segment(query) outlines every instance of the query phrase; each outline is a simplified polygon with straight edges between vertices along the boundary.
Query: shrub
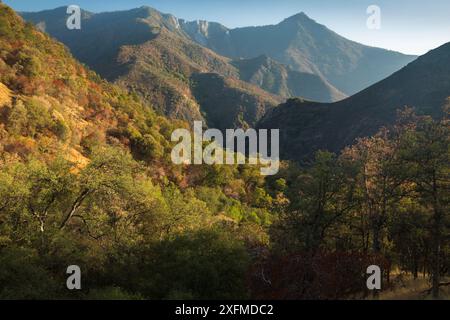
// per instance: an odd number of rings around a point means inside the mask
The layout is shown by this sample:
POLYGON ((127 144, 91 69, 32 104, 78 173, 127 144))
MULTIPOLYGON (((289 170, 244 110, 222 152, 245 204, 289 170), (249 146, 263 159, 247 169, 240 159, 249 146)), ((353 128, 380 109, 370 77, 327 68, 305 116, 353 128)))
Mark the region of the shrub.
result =
POLYGON ((138 291, 143 293, 146 297, 160 299, 188 298, 197 299, 238 299, 247 297, 247 291, 245 285, 245 274, 250 260, 243 244, 235 240, 228 234, 216 231, 202 231, 191 234, 186 234, 171 240, 160 242, 141 255, 144 262, 135 278, 141 280, 136 284, 138 291))

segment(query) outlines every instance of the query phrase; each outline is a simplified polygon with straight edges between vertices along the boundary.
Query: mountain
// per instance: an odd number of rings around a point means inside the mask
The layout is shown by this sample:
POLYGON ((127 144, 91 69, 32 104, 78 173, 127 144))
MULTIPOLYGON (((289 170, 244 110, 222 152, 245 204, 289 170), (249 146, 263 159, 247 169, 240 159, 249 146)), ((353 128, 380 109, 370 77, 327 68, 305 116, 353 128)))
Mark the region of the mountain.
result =
POLYGON ((130 149, 136 156, 145 155, 150 160, 168 150, 169 146, 171 126, 180 126, 180 122, 168 120, 155 114, 148 105, 142 104, 138 97, 115 85, 108 83, 76 61, 64 45, 55 41, 45 34, 37 31, 30 23, 26 23, 10 7, 0 4, 0 158, 23 159, 33 156, 49 159, 61 156, 77 165, 87 164, 91 152, 96 146, 119 145, 130 149))
POLYGON ((260 56, 252 59, 241 59, 233 61, 233 65, 237 67, 240 75, 240 79, 258 86, 267 91, 285 98, 296 97, 302 97, 308 100, 320 102, 333 102, 343 100, 347 96, 335 88, 320 76, 310 73, 294 71, 288 66, 281 64, 265 55, 260 56))
POLYGON ((175 129, 188 128, 187 123, 158 115, 136 95, 104 80, 75 60, 67 48, 22 19, 11 9, 0 2, 0 299, 107 299, 111 298, 160 300, 181 297, 193 299, 248 298, 247 276, 254 244, 265 243, 268 236, 265 231, 276 216, 270 211, 283 197, 272 198, 258 167, 219 165, 175 165, 170 154, 175 144, 170 141, 175 129), (66 291, 64 269, 76 262, 91 279, 85 293, 66 291), (105 273, 113 260, 117 271, 105 273), (211 279, 221 279, 215 285, 211 287, 211 279))
MULTIPOLYGON (((189 121, 206 119, 209 110, 216 110, 218 106, 210 105, 211 100, 207 99, 197 100, 192 87, 196 74, 213 73, 230 80, 222 84, 234 83, 232 87, 217 93, 224 108, 234 108, 236 95, 252 95, 251 99, 240 99, 239 106, 244 109, 242 119, 233 119, 223 125, 240 122, 253 126, 265 112, 282 102, 282 98, 268 93, 255 86, 239 80, 239 71, 230 63, 230 59, 221 56, 189 39, 181 30, 179 20, 171 15, 163 14, 149 7, 142 7, 133 10, 95 14, 83 10, 81 30, 70 30, 65 27, 66 12, 64 8, 34 13, 22 13, 23 18, 31 21, 68 46, 77 58, 107 79, 141 95, 160 112, 170 117, 189 121), (262 109, 262 112, 245 112, 246 109, 262 109), (231 91, 233 96, 227 96, 231 91)), ((207 86, 203 90, 210 90, 207 86)), ((227 113, 226 109, 222 112, 227 113)))
MULTIPOLYGON (((343 100, 346 96, 329 81, 329 73, 322 70, 355 73, 354 67, 363 68, 366 64, 360 51, 378 52, 377 49, 365 47, 344 39, 309 19, 304 14, 293 17, 276 26, 230 30, 220 24, 201 21, 186 21, 169 14, 162 13, 152 8, 146 6, 130 10, 95 14, 82 10, 82 30, 68 30, 65 26, 67 16, 65 7, 34 13, 22 13, 23 17, 68 46, 75 57, 107 79, 140 94, 160 112, 170 117, 188 120, 204 119, 210 110, 218 110, 214 105, 209 105, 211 99, 198 100, 199 92, 192 85, 195 74, 217 74, 230 80, 223 83, 233 83, 233 90, 224 90, 224 95, 239 89, 242 95, 255 94, 253 98, 239 101, 239 108, 244 107, 243 114, 262 114, 246 110, 261 110, 260 102, 264 101, 263 109, 267 111, 288 98, 297 97, 320 102, 331 102, 343 100), (248 45, 244 35, 248 33, 252 44, 248 45), (315 43, 302 44, 305 37, 315 43), (351 47, 346 54, 342 47, 351 47), (326 66, 321 61, 330 61, 326 66), (252 84, 254 88, 249 87, 245 82, 252 84), (290 35, 285 42, 280 41, 290 35), (255 87, 260 87, 264 92, 255 87)), ((390 62, 383 61, 378 65, 373 63, 373 72, 380 78, 401 67, 397 65, 389 68, 390 62), (385 67, 389 70, 379 75, 385 67)), ((362 88, 375 79, 366 80, 355 77, 355 82, 362 88)), ((244 117, 243 121, 251 127, 260 118, 244 117)), ((219 100, 234 103, 230 97, 223 95, 219 100)), ((230 123, 243 123, 237 118, 230 123)), ((380 49, 382 57, 388 54, 380 49)), ((393 56, 403 57, 400 53, 393 56)), ((371 56, 371 61, 378 61, 371 56)))
POLYGON ((226 78, 217 74, 211 73, 196 73, 191 79, 193 87, 193 93, 199 103, 202 107, 207 122, 211 127, 223 130, 231 128, 242 128, 255 127, 258 120, 262 118, 265 114, 279 104, 277 100, 262 90, 251 85, 243 83, 233 78, 226 78), (268 110, 268 104, 273 107, 268 110))
POLYGON ((347 95, 352 95, 385 78, 415 59, 416 57, 386 50, 367 46, 351 41, 337 34, 326 27, 309 18, 305 13, 300 13, 289 18, 276 25, 230 29, 215 23, 210 23, 203 21, 180 26, 192 39, 222 55, 235 59, 251 59, 264 54, 279 62, 289 66, 296 71, 316 74, 327 80, 331 85, 347 95))
POLYGON ((269 113, 259 124, 259 128, 280 128, 280 148, 283 158, 300 160, 309 157, 317 150, 325 149, 336 152, 353 143, 359 137, 374 135, 381 127, 390 125, 395 122, 397 111, 407 106, 414 107, 417 114, 430 115, 436 118, 442 116, 442 108, 450 94, 450 42, 440 47, 419 58, 391 76, 384 80, 349 98, 333 104, 323 104, 307 102, 297 99, 293 99, 269 113))

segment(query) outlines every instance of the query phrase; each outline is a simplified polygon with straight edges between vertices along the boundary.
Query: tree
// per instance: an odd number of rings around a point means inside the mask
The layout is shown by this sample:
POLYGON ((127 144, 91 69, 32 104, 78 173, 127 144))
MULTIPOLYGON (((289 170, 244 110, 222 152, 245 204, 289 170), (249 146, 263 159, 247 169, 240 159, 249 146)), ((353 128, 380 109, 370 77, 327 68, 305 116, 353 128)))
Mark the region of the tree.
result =
POLYGON ((381 253, 382 247, 384 230, 390 214, 393 210, 393 205, 401 198, 402 194, 401 186, 403 181, 402 176, 398 174, 397 144, 395 139, 389 139, 389 130, 383 129, 374 137, 360 139, 356 144, 344 152, 344 157, 353 161, 359 166, 358 181, 358 185, 360 192, 362 208, 366 213, 369 218, 372 234, 372 249, 375 254, 381 253))
POLYGON ((405 170, 407 170, 410 182, 414 184, 419 200, 423 206, 430 209, 432 213, 431 231, 432 237, 432 293, 434 298, 439 298, 439 293, 440 281, 442 248, 444 235, 449 232, 445 228, 448 212, 450 180, 449 154, 450 140, 449 122, 447 117, 440 121, 432 119, 431 117, 419 117, 409 114, 404 114, 402 120, 405 124, 402 129, 401 138, 401 159, 405 170))
POLYGON ((303 172, 297 179, 293 188, 296 192, 296 196, 291 199, 291 204, 287 210, 286 216, 283 224, 293 231, 297 239, 297 243, 301 244, 302 249, 315 253, 320 249, 326 239, 329 230, 344 220, 345 216, 350 210, 353 205, 350 200, 353 196, 353 185, 351 180, 347 178, 344 168, 338 160, 335 155, 327 152, 318 152, 314 162, 311 167, 303 172))
POLYGON ((231 299, 246 298, 245 276, 249 263, 249 257, 242 243, 232 238, 230 234, 215 229, 191 232, 138 249, 136 254, 142 262, 136 266, 136 275, 123 287, 129 286, 129 290, 142 292, 145 297, 156 299, 231 299))

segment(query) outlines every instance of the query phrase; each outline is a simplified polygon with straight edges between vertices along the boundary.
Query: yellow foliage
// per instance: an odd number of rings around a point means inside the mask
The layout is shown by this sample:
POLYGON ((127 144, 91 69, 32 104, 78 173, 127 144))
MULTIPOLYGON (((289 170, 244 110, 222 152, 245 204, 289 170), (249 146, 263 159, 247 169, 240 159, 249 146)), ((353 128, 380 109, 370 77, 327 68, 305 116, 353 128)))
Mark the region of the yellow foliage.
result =
POLYGON ((6 105, 11 103, 11 93, 9 89, 2 83, 0 81, 0 106, 6 105))

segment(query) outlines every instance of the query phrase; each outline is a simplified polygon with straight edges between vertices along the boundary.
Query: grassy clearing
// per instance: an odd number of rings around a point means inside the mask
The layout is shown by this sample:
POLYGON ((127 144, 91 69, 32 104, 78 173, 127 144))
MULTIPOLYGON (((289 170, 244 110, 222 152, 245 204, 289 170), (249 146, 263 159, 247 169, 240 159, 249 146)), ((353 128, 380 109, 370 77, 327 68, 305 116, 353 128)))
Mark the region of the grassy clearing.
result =
MULTIPOLYGON (((379 300, 431 300, 432 298, 431 293, 426 292, 432 287, 428 278, 424 278, 420 276, 418 279, 414 279, 412 275, 398 274, 393 279, 393 284, 392 288, 388 289, 380 294, 379 300)), ((450 286, 446 286, 441 288, 441 299, 446 300, 450 300, 450 286)), ((450 281, 450 278, 446 278, 441 280, 441 282, 446 282, 450 281)))

